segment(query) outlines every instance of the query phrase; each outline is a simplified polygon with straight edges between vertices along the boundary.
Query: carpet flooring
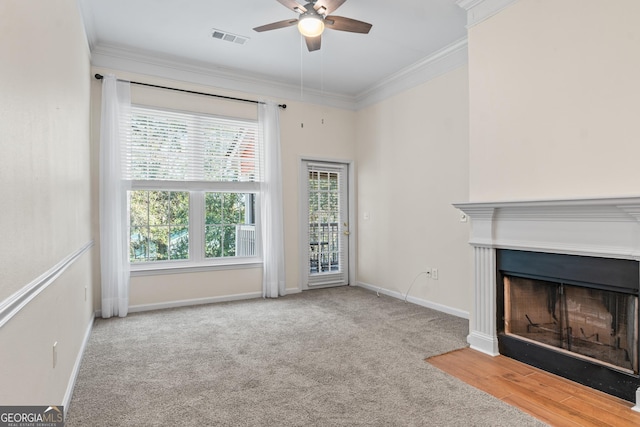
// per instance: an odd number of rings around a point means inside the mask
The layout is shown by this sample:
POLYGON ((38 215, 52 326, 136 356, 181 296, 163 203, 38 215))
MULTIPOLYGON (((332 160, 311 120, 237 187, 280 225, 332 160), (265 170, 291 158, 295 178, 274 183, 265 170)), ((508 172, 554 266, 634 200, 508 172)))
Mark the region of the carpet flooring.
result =
POLYGON ((97 319, 85 352, 66 419, 66 426, 462 426, 541 426, 545 425, 526 414, 426 363, 425 358, 466 347, 468 321, 353 286, 309 291, 276 299, 240 301, 130 314, 127 318, 97 319))

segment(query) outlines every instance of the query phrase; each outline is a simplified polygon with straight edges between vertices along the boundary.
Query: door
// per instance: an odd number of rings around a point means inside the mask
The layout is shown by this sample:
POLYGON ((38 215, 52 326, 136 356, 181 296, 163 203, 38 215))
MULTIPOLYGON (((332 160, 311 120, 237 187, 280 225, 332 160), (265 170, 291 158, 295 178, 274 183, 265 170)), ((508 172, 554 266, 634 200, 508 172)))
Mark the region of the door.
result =
POLYGON ((302 167, 304 187, 302 202, 303 219, 302 232, 304 238, 302 264, 303 289, 318 287, 337 286, 349 284, 349 233, 348 190, 348 164, 303 161, 302 167))

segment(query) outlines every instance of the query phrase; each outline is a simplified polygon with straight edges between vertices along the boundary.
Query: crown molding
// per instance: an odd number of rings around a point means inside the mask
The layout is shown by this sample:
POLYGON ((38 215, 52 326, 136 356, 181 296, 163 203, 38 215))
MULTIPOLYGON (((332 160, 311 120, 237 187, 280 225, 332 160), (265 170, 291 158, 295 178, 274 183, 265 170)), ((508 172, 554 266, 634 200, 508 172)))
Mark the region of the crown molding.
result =
POLYGON ((474 26, 499 13, 519 0, 457 0, 456 4, 467 11, 467 29, 468 29, 474 26))
POLYGON ((316 104, 350 110, 359 110, 424 83, 441 75, 467 64, 467 38, 465 37, 441 49, 408 67, 390 76, 356 96, 351 96, 306 89, 301 93, 300 85, 292 85, 271 80, 263 76, 208 64, 192 62, 188 63, 183 59, 170 57, 158 53, 131 49, 120 46, 94 43, 91 54, 91 64, 96 67, 116 70, 221 88, 253 96, 261 96, 316 104))
POLYGON ((356 98, 356 110, 364 108, 407 90, 417 86, 455 69, 467 64, 468 60, 467 47, 468 45, 466 36, 430 55, 427 57, 398 72, 393 74, 360 94, 356 98))
POLYGON ((344 109, 353 110, 355 105, 354 97, 306 89, 301 93, 300 85, 292 85, 267 79, 258 74, 248 73, 233 69, 195 62, 187 62, 183 59, 170 57, 159 53, 130 49, 119 46, 99 44, 92 51, 92 65, 96 67, 111 69, 180 81, 211 86, 246 94, 253 97, 259 96, 324 105, 344 109))

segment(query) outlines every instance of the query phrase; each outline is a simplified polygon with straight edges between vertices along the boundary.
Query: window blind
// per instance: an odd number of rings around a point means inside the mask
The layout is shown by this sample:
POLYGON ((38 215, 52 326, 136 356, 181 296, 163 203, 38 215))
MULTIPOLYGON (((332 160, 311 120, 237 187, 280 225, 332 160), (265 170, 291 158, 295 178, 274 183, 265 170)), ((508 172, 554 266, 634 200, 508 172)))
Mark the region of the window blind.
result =
POLYGON ((124 179, 133 180, 236 182, 258 182, 262 180, 261 163, 262 146, 259 142, 257 121, 234 119, 134 106, 132 106, 131 133, 126 140, 124 179))

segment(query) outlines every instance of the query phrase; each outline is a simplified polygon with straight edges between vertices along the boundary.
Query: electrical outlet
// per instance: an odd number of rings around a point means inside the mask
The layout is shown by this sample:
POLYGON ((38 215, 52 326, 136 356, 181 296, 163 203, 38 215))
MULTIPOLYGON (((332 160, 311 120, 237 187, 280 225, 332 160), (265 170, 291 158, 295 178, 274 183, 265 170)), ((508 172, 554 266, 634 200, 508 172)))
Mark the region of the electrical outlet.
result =
POLYGON ((429 279, 433 276, 432 275, 431 269, 428 268, 425 273, 427 278, 429 279))
POLYGON ((438 280, 438 269, 436 268, 432 268, 431 271, 431 276, 434 280, 438 280))
POLYGON ((53 345, 52 354, 53 364, 53 368, 55 368, 57 364, 57 340, 53 345))

